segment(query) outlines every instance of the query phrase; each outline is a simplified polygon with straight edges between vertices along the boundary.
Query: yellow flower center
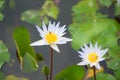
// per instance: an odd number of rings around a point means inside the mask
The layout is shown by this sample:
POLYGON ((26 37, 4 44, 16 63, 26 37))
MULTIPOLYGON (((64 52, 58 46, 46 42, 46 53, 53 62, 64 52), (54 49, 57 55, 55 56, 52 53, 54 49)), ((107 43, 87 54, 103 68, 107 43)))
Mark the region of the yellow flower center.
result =
POLYGON ((93 63, 97 61, 98 57, 99 56, 95 53, 90 53, 88 56, 88 60, 93 63))
POLYGON ((47 32, 45 39, 47 40, 48 44, 51 44, 57 41, 58 38, 56 34, 51 32, 49 32, 48 34, 47 32))

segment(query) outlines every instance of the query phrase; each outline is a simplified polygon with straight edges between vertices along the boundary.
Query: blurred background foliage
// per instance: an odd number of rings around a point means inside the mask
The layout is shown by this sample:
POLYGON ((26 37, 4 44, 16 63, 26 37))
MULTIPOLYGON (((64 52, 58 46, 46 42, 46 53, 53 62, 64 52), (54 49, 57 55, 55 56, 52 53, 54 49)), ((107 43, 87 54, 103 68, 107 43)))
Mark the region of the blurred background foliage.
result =
MULTIPOLYGON (((106 67, 112 70, 113 71, 109 73, 104 70, 104 66, 103 65, 103 70, 96 72, 97 74, 97 80, 107 80, 120 80, 120 30, 120 4, 118 4, 117 0, 80 0, 79 2, 72 7, 72 22, 69 26, 69 33, 70 33, 73 40, 71 44, 73 49, 77 51, 82 46, 87 43, 92 42, 94 43, 97 42, 104 48, 109 48, 109 50, 106 56, 106 62, 105 60, 106 67), (111 17, 107 14, 102 13, 101 9, 112 7, 110 6, 114 7, 114 13, 113 17, 111 17)), ((21 66, 21 68, 24 72, 29 73, 37 70, 39 66, 38 63, 39 62, 43 60, 44 60, 42 54, 36 53, 33 48, 34 47, 29 46, 30 42, 30 37, 29 32, 25 27, 21 26, 17 26, 13 33, 13 37, 17 48, 17 55, 19 59, 21 66)), ((20 18, 22 21, 32 25, 37 25, 41 26, 41 23, 44 22, 47 24, 50 20, 57 20, 60 12, 61 12, 58 5, 59 5, 60 0, 46 0, 43 4, 41 8, 27 10, 22 13, 21 14, 20 18)), ((93 77, 91 74, 91 70, 90 69, 86 69, 83 67, 75 65, 71 65, 66 68, 54 76, 55 80, 74 80, 72 79, 79 80, 85 80, 93 77), (91 75, 90 77, 87 76, 91 75)), ((10 55, 9 54, 8 50, 5 46, 1 40, 0 42, 0 67, 2 67, 5 62, 9 62, 10 55)), ((0 80, 26 80, 30 80, 25 78, 24 78, 13 75, 6 76, 1 71, 0 76, 0 80)), ((0 20, 2 21, 5 15, 1 12, 4 8, 6 0, 0 0, 0 20)), ((14 0, 10 0, 9 2, 9 6, 11 9, 15 9, 16 5, 14 0)), ((49 70, 47 66, 43 66, 42 70, 41 70, 44 75, 49 74, 49 70)))

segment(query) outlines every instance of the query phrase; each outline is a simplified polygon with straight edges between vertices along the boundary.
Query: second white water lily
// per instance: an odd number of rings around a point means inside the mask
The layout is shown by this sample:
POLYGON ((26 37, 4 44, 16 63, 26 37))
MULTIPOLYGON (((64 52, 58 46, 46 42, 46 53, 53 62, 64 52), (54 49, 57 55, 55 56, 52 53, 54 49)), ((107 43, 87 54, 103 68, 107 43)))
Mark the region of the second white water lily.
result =
POLYGON ((102 57, 106 54, 106 51, 107 53, 108 49, 103 50, 102 51, 100 46, 99 48, 97 43, 93 46, 91 42, 89 45, 89 46, 85 44, 83 48, 82 46, 81 49, 83 51, 79 51, 77 52, 81 55, 78 56, 82 58, 82 62, 78 63, 78 65, 90 65, 90 67, 96 66, 95 67, 100 70, 100 66, 99 62, 104 60, 105 58, 102 57))
POLYGON ((42 38, 42 39, 37 41, 30 44, 32 46, 39 46, 46 45, 50 45, 50 47, 51 47, 58 52, 60 52, 58 48, 57 44, 65 44, 70 41, 72 41, 72 39, 65 37, 62 36, 66 34, 65 29, 66 31, 65 24, 64 26, 60 26, 60 22, 59 21, 56 25, 54 21, 53 25, 50 21, 47 28, 44 22, 41 29, 39 26, 36 26, 37 29, 39 33, 42 38))

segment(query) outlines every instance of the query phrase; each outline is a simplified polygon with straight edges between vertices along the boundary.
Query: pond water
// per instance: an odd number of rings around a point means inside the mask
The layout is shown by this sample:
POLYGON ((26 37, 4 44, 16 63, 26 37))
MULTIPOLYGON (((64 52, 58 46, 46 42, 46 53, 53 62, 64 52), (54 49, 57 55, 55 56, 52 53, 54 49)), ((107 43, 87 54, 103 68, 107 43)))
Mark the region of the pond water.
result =
MULTIPOLYGON (((41 38, 41 36, 40 38, 36 29, 33 25, 29 24, 30 23, 22 22, 20 19, 20 14, 26 10, 31 9, 37 9, 41 7, 41 6, 44 2, 44 0, 15 0, 16 6, 16 8, 12 10, 11 8, 10 10, 8 3, 9 5, 9 0, 7 0, 5 9, 4 10, 5 17, 3 21, 0 22, 0 40, 1 40, 5 43, 9 50, 11 56, 10 61, 11 62, 7 63, 2 67, 2 71, 7 75, 13 74, 20 77, 26 77, 30 79, 31 80, 45 80, 44 77, 41 72, 41 67, 43 64, 47 64, 49 67, 49 55, 48 50, 49 52, 49 48, 48 46, 38 47, 34 47, 35 51, 37 52, 41 52, 43 55, 45 60, 44 61, 39 63, 39 70, 29 74, 24 73, 20 68, 20 66, 16 53, 16 48, 15 43, 13 39, 13 32, 16 27, 16 25, 24 26, 29 30, 31 39, 31 42, 33 42, 41 38)), ((54 75, 60 71, 68 66, 76 64, 80 61, 79 60, 77 52, 72 49, 70 43, 69 43, 65 45, 59 45, 59 47, 61 52, 59 55, 58 53, 54 51, 54 56, 53 75, 54 75)), ((60 21, 62 26, 63 25, 66 24, 68 26, 72 21, 72 12, 71 10, 72 6, 76 4, 79 0, 70 0, 72 1, 66 0, 60 0, 60 5, 59 3, 60 10, 60 14, 58 18, 58 21, 60 21)), ((69 34, 65 35, 69 37, 69 34)), ((20 37, 22 38, 21 35, 20 37)))

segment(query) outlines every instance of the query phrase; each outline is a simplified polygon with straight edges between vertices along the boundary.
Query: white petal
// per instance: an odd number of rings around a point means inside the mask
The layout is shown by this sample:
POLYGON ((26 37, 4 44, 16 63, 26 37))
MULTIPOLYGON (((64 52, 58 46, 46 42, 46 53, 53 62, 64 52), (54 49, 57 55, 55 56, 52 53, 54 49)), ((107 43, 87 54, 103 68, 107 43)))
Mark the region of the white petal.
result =
POLYGON ((104 58, 100 58, 99 62, 100 61, 102 61, 106 59, 104 58))
POLYGON ((61 41, 57 42, 54 44, 66 44, 68 42, 64 42, 61 41))
POLYGON ((60 30, 59 29, 60 22, 58 22, 55 26, 54 24, 54 29, 52 26, 51 31, 57 34, 56 31, 60 30))
POLYGON ((70 41, 72 41, 72 39, 64 37, 60 37, 58 41, 57 40, 56 44, 65 44, 70 41))
POLYGON ((90 66, 91 67, 93 67, 95 65, 91 63, 90 66))
POLYGON ((90 48, 93 52, 93 46, 91 42, 90 43, 90 48))
POLYGON ((84 59, 85 59, 85 55, 79 55, 79 57, 83 58, 84 59))
POLYGON ((81 47, 81 49, 84 53, 85 48, 81 47))
POLYGON ((55 33, 58 34, 58 37, 61 37, 67 33, 65 32, 63 33, 59 34, 61 33, 55 33))
POLYGON ((37 30, 41 35, 43 32, 42 30, 39 26, 35 25, 37 29, 37 30))
POLYGON ((85 43, 84 46, 86 49, 90 49, 89 48, 85 43))
POLYGON ((78 51, 79 55, 80 53, 79 57, 83 58, 84 60, 87 56, 83 53, 84 52, 78 51))
POLYGON ((42 27, 45 34, 47 31, 47 29, 45 23, 43 21, 42 25, 43 23, 43 25, 42 27))
POLYGON ((61 37, 61 41, 67 42, 72 41, 72 39, 65 37, 61 37))
POLYGON ((88 49, 81 47, 81 49, 83 52, 83 53, 87 55, 88 53, 89 55, 88 49))
POLYGON ((101 50, 101 46, 97 49, 101 50))
POLYGON ((98 46, 98 45, 97 41, 94 46, 95 50, 97 50, 98 46))
POLYGON ((84 55, 84 53, 80 51, 76 51, 81 55, 84 55))
POLYGON ((60 23, 59 21, 56 25, 56 28, 58 28, 60 24, 60 23))
POLYGON ((76 65, 87 65, 89 64, 84 61, 81 62, 76 65))
POLYGON ((84 45, 84 51, 82 51, 86 54, 89 54, 91 51, 89 47, 85 44, 84 45))
POLYGON ((108 49, 104 49, 106 50, 103 50, 102 56, 103 56, 107 53, 108 49))
POLYGON ((63 28, 62 26, 58 32, 60 34, 64 33, 66 29, 65 27, 66 25, 63 26, 63 28))
POLYGON ((60 52, 58 46, 54 44, 55 45, 50 45, 52 48, 58 52, 60 52))
POLYGON ((48 25, 48 31, 53 31, 51 30, 55 28, 54 27, 51 22, 51 20, 48 25))
POLYGON ((100 65, 101 64, 97 63, 96 62, 95 67, 100 70, 100 65))
POLYGON ((39 46, 46 45, 44 40, 42 38, 41 40, 31 43, 30 46, 39 46))

